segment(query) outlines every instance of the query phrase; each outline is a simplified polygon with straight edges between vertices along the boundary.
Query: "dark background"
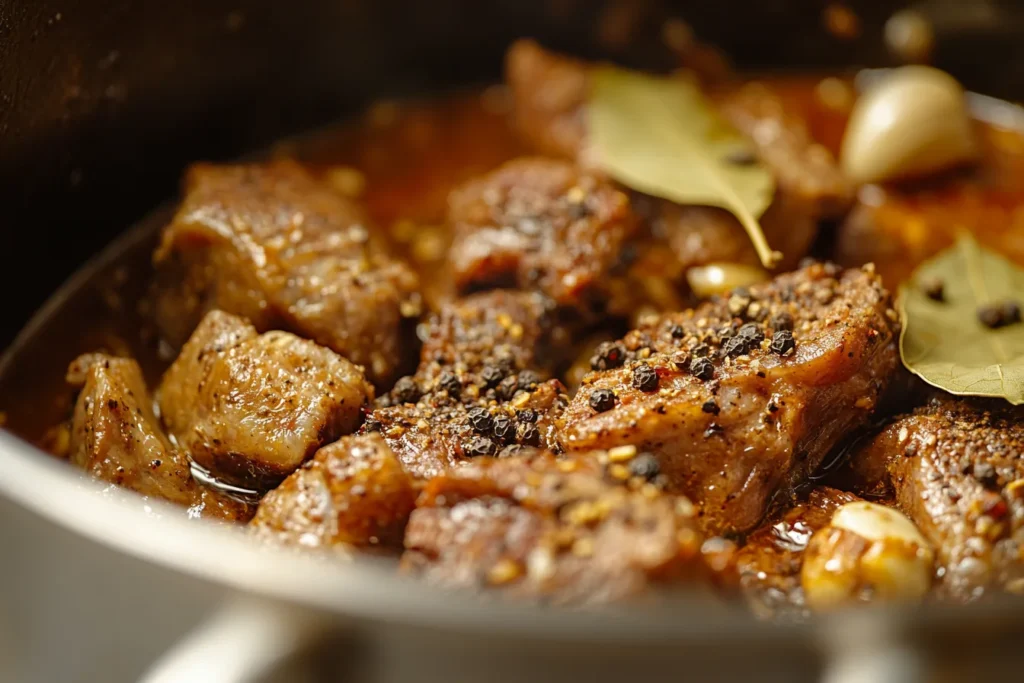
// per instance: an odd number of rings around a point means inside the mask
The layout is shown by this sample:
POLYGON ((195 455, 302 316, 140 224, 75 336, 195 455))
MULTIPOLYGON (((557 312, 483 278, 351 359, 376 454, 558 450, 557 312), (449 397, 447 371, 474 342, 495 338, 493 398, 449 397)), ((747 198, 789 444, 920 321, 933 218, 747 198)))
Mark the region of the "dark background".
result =
MULTIPOLYGON (((881 42, 883 21, 906 2, 846 2, 860 20, 859 38, 842 40, 823 30, 826 0, 670 0, 374 0, 0 0, 0 284, 6 314, 0 318, 0 348, 67 274, 113 236, 175 191, 181 167, 190 160, 229 158, 279 136, 333 120, 376 95, 405 94, 497 78, 505 45, 518 36, 533 36, 559 49, 654 67, 665 61, 659 31, 667 16, 685 17, 700 38, 719 45, 741 66, 767 68, 815 65, 883 65, 890 62, 881 42)), ((925 9, 935 17, 940 36, 938 61, 977 89, 1010 96, 1024 89, 1018 34, 1020 3, 979 0, 932 0, 925 9)))

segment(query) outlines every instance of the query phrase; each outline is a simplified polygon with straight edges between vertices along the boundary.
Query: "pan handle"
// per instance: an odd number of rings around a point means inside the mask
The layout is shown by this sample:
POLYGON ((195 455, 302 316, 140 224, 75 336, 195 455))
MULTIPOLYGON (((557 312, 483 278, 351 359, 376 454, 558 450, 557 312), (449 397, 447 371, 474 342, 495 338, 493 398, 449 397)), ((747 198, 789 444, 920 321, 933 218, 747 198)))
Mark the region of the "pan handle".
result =
POLYGON ((327 631, 323 620, 309 613, 244 596, 230 599, 216 610, 208 619, 187 635, 160 658, 141 679, 139 683, 255 683, 282 664, 314 645, 327 631))

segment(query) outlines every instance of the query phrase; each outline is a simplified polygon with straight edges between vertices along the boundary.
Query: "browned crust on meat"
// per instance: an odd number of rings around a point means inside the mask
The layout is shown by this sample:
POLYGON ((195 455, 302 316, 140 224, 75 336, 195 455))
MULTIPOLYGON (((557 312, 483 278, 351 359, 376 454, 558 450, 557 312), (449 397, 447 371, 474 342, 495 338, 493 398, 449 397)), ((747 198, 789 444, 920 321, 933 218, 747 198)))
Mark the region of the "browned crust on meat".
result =
POLYGON ((563 444, 572 451, 631 444, 656 454, 672 489, 686 494, 703 505, 704 523, 713 531, 745 531, 759 523, 776 494, 790 492, 815 471, 825 454, 845 435, 867 421, 898 362, 895 342, 899 325, 888 294, 873 273, 817 264, 689 311, 657 317, 624 337, 625 365, 589 375, 566 411, 563 444), (770 349, 782 313, 792 319, 794 350, 782 355, 770 349), (591 397, 599 390, 611 390, 616 396, 614 407, 601 413, 594 409, 591 397), (763 338, 751 347, 734 344, 744 324, 763 338), (693 374, 694 358, 704 354, 711 363, 707 380, 693 374), (637 372, 657 375, 652 387, 635 386, 637 372))

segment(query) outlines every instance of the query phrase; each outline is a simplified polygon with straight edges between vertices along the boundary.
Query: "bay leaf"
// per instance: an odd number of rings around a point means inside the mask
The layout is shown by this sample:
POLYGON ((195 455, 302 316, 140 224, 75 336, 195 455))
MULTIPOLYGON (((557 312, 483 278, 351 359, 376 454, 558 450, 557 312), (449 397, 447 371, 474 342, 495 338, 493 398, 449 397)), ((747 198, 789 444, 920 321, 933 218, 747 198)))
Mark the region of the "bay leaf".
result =
POLYGON ((962 236, 956 244, 918 267, 910 280, 900 287, 898 306, 903 325, 900 340, 900 352, 905 367, 928 383, 953 394, 1003 398, 1015 405, 1024 403, 1024 324, 1018 323, 995 329, 988 328, 979 321, 977 311, 980 306, 1002 302, 1024 300, 1024 269, 996 253, 983 248, 970 236, 962 236), (929 283, 942 282, 942 301, 932 300, 925 291, 929 283))
POLYGON ((592 71, 590 98, 588 104, 588 131, 597 162, 606 173, 631 189, 682 204, 712 206, 729 210, 745 228, 764 267, 771 268, 781 256, 770 248, 758 221, 773 199, 775 188, 773 175, 749 153, 751 143, 724 121, 696 84, 682 78, 662 78, 602 65, 592 71), (744 156, 743 164, 736 161, 744 156))

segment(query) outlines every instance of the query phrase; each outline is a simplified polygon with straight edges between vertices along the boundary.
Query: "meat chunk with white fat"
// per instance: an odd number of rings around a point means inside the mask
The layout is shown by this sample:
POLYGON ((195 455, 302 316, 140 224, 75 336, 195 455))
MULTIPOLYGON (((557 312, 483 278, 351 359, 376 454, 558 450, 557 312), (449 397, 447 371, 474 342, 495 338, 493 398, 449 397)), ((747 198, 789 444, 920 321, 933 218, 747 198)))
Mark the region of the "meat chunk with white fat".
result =
POLYGON ((911 414, 896 420, 854 457, 863 471, 887 472, 886 484, 899 505, 935 547, 939 571, 938 595, 957 601, 970 601, 998 592, 1024 593, 1024 409, 997 401, 942 396, 932 400, 911 414))
POLYGON ((705 574, 693 504, 683 497, 666 494, 648 480, 649 470, 616 461, 606 453, 581 455, 561 460, 546 452, 535 451, 508 458, 483 458, 429 480, 408 525, 402 566, 408 572, 443 587, 500 591, 503 596, 562 604, 598 604, 648 596, 656 587, 695 583, 705 574))
POLYGON ((365 368, 368 378, 379 384, 388 384, 403 370, 415 348, 410 343, 412 323, 405 316, 418 313, 417 279, 410 269, 390 257, 357 205, 315 180, 296 163, 281 161, 260 165, 219 166, 200 164, 192 167, 187 176, 184 199, 171 223, 166 227, 154 258, 156 274, 153 296, 154 317, 165 339, 178 348, 208 311, 218 309, 248 318, 260 330, 285 329, 324 345, 365 368))
POLYGON ((415 495, 411 479, 387 444, 378 434, 346 437, 321 449, 308 461, 263 498, 249 527, 254 535, 267 541, 310 548, 400 548, 406 523, 414 505, 415 495))
POLYGON ((505 286, 542 291, 560 305, 587 309, 606 298, 610 271, 619 266, 627 242, 637 234, 639 225, 626 194, 605 179, 582 171, 567 162, 537 158, 521 158, 456 188, 449 197, 448 221, 455 232, 450 257, 457 284, 463 291, 505 286))
POLYGON ((133 490, 145 496, 167 501, 187 508, 187 515, 234 521, 245 521, 253 514, 250 506, 200 484, 192 476, 187 456, 172 444, 161 430, 138 363, 131 359, 98 354, 88 354, 75 360, 68 369, 68 383, 81 389, 74 410, 70 434, 69 460, 99 479, 133 490))
POLYGON ((653 317, 617 343, 607 346, 596 360, 598 371, 587 376, 566 412, 562 443, 569 450, 605 449, 628 444, 655 454, 672 490, 688 495, 702 507, 704 525, 713 532, 748 531, 759 523, 776 495, 789 493, 805 482, 840 439, 867 422, 897 365, 897 319, 889 295, 869 270, 842 270, 829 264, 815 264, 684 312, 653 317))
POLYGON ((548 380, 569 351, 568 332, 553 301, 540 293, 496 290, 448 302, 422 326, 423 345, 420 366, 415 375, 400 379, 391 392, 381 398, 362 429, 380 432, 416 478, 432 477, 455 465, 475 457, 514 451, 524 445, 560 449, 558 438, 559 420, 567 401, 562 384, 556 380, 548 380))
POLYGON ((190 453, 193 460, 219 479, 234 485, 264 489, 281 481, 322 446, 357 429, 374 392, 358 367, 330 350, 286 332, 276 331, 260 334, 245 320, 216 310, 205 317, 165 375, 159 390, 159 402, 164 423, 178 445, 190 453))

